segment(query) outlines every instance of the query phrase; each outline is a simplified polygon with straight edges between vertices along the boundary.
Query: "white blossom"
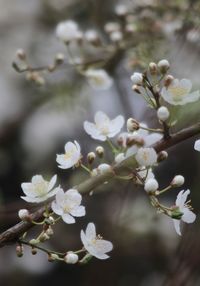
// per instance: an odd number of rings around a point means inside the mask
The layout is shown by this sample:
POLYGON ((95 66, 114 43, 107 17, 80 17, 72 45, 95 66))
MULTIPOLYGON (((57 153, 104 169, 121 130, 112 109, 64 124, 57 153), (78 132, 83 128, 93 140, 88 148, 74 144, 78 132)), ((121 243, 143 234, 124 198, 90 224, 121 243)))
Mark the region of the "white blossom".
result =
POLYGON ((29 217, 29 211, 26 209, 20 209, 18 212, 18 216, 21 220, 26 221, 29 217))
POLYGON ((68 224, 76 223, 74 217, 81 217, 85 215, 85 207, 80 205, 82 200, 82 197, 80 193, 75 189, 69 189, 69 190, 65 192, 61 189, 57 192, 56 196, 55 201, 52 202, 52 209, 57 215, 61 216, 64 222, 68 224))
POLYGON ((87 41, 92 42, 97 41, 99 38, 99 36, 96 30, 90 29, 92 30, 87 30, 84 35, 87 41))
POLYGON ((96 122, 94 123, 93 123, 86 121, 84 123, 84 128, 86 132, 87 133, 94 139, 96 139, 102 141, 107 141, 105 140, 109 137, 110 138, 114 137, 117 133, 119 133, 124 124, 124 120, 123 116, 120 115, 115 118, 116 119, 110 120, 110 119, 104 112, 98 111, 95 115, 94 121, 96 122))
POLYGON ((149 192, 153 192, 157 190, 159 186, 157 180, 153 178, 149 178, 151 179, 146 180, 144 187, 144 188, 147 193, 149 192))
POLYGON ((108 172, 108 171, 112 171, 111 166, 109 164, 104 163, 100 164, 97 168, 97 172, 100 174, 104 174, 108 172))
POLYGON ((157 161, 157 155, 156 151, 152 148, 142 148, 144 147, 140 148, 139 149, 135 157, 137 161, 140 166, 150 166, 154 165, 157 161))
POLYGON ((105 24, 104 28, 105 32, 109 33, 113 33, 112 32, 120 30, 120 27, 119 23, 115 22, 109 22, 105 24))
POLYGON ((89 68, 91 69, 86 70, 84 74, 88 80, 89 84, 95 89, 100 90, 104 90, 108 89, 112 86, 113 82, 112 78, 111 78, 105 70, 101 69, 95 69, 89 68))
MULTIPOLYGON (((150 179, 156 178, 155 177, 155 176, 151 168, 146 169, 145 167, 142 167, 137 173, 141 178, 142 179, 146 182, 150 179)), ((136 178, 136 183, 138 184, 142 184, 141 180, 137 177, 136 178)))
MULTIPOLYGON (((130 138, 142 143, 143 141, 143 147, 148 147, 154 144, 158 141, 162 139, 163 135, 155 132, 151 133, 147 130, 140 128, 140 129, 131 133, 131 137, 130 138)), ((125 155, 126 158, 132 155, 135 155, 139 149, 140 147, 139 145, 135 144, 129 148, 128 149, 125 155)), ((145 128, 149 127, 144 123, 140 123, 140 126, 145 128)), ((130 137, 130 134, 129 135, 130 137)))
POLYGON ((26 196, 21 196, 22 199, 28 202, 35 203, 39 203, 45 201, 49 198, 53 196, 57 193, 60 188, 61 187, 54 188, 57 179, 57 175, 54 175, 51 179, 50 181, 45 181, 41 175, 35 175, 34 177, 33 175, 31 182, 29 183, 22 183, 21 186, 23 191, 26 196))
POLYGON ((72 40, 76 39, 77 35, 79 35, 80 32, 78 27, 77 23, 71 20, 67 20, 59 23, 56 28, 56 34, 59 39, 67 43, 68 42, 72 41, 72 40))
POLYGON ((125 6, 127 5, 121 4, 117 4, 119 5, 116 5, 115 9, 115 13, 119 16, 123 16, 127 14, 128 10, 129 9, 125 6))
POLYGON ((96 230, 94 223, 89 223, 87 226, 86 231, 81 230, 81 240, 86 250, 93 256, 99 259, 106 259, 110 257, 106 254, 106 253, 111 251, 113 248, 113 246, 111 242, 106 240, 104 240, 98 235, 97 237, 96 230))
POLYGON ((195 141, 194 148, 195 150, 200 152, 200 139, 199 139, 195 141))
POLYGON ((181 190, 183 191, 180 191, 177 197, 176 202, 176 206, 179 212, 182 213, 181 219, 173 219, 174 226, 177 233, 177 234, 181 235, 180 225, 182 221, 186 223, 192 223, 195 221, 196 217, 196 216, 189 208, 188 204, 186 203, 187 197, 190 193, 190 190, 185 190, 187 191, 181 190))
POLYGON ((160 60, 157 65, 161 72, 165 73, 169 68, 170 66, 169 62, 165 59, 161 60, 160 60))
POLYGON ((67 169, 72 167, 78 163, 81 157, 81 150, 80 146, 77 141, 74 141, 74 143, 70 142, 68 142, 66 143, 64 148, 65 150, 65 154, 57 154, 56 160, 59 165, 57 166, 62 169, 67 169))
POLYGON ((176 175, 173 179, 171 183, 172 186, 175 187, 179 187, 183 185, 185 181, 185 178, 181 175, 176 175))
POLYGON ((168 108, 164 106, 161 106, 157 111, 157 115, 159 120, 164 121, 165 121, 169 118, 170 114, 168 108))
POLYGON ((137 85, 141 85, 143 81, 143 77, 142 73, 135 72, 131 77, 131 82, 132 80, 133 84, 137 85))
POLYGON ((114 31, 110 33, 110 40, 113 42, 119 42, 121 39, 122 41, 123 35, 121 31, 114 31))
POLYGON ((67 252, 67 253, 64 258, 64 261, 68 264, 74 264, 78 262, 79 258, 77 254, 71 251, 67 252))
POLYGON ((190 93, 191 89, 192 89, 192 85, 191 81, 187 79, 183 79, 179 80, 178 79, 174 79, 168 87, 163 87, 161 91, 161 95, 165 101, 173 105, 184 105, 188 103, 197 101, 200 97, 200 95, 199 91, 195 91, 190 93))

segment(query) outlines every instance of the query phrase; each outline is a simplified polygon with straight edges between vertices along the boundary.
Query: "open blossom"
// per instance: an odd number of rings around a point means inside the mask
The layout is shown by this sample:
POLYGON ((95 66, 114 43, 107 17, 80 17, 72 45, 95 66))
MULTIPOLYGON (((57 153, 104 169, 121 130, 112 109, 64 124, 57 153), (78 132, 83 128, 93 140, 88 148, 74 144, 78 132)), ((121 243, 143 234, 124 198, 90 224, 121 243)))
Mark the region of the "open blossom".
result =
POLYGON ((67 169, 72 167, 78 163, 81 157, 81 150, 80 146, 77 141, 74 141, 74 143, 70 142, 68 142, 66 143, 64 149, 65 147, 65 154, 57 154, 57 156, 56 160, 59 165, 58 167, 62 169, 67 169))
MULTIPOLYGON (((163 135, 155 132, 149 134, 149 131, 141 128, 139 130, 135 131, 128 136, 131 136, 131 138, 136 140, 137 141, 143 141, 143 147, 148 147, 152 145, 158 141, 162 139, 163 135)), ((128 149, 126 153, 125 157, 128 157, 137 153, 137 152, 141 146, 135 144, 129 148, 128 149)), ((147 128, 148 126, 144 123, 140 123, 140 126, 147 128)))
POLYGON ((89 83, 94 89, 103 90, 109 89, 112 86, 113 82, 112 78, 111 78, 105 70, 101 69, 89 69, 85 72, 85 76, 87 77, 89 83))
POLYGON ((196 140, 194 146, 194 148, 195 150, 200 152, 200 139, 198 140, 196 140))
POLYGON ((98 111, 95 115, 94 121, 96 122, 94 123, 93 123, 86 121, 84 123, 84 128, 87 133, 94 139, 96 139, 102 141, 106 141, 107 137, 112 138, 110 137, 114 137, 117 133, 119 133, 124 124, 124 120, 123 116, 120 115, 115 118, 116 119, 110 120, 110 119, 106 114, 101 111, 98 111))
POLYGON ((139 149, 135 157, 137 161, 140 166, 153 166, 157 161, 157 155, 156 151, 152 148, 139 148, 139 149))
POLYGON ((190 190, 185 190, 187 191, 181 190, 183 191, 180 191, 177 197, 176 202, 177 211, 181 213, 182 213, 182 215, 180 219, 173 219, 174 226, 177 233, 177 234, 181 235, 180 227, 181 221, 185 222, 186 223, 192 223, 195 221, 196 217, 196 215, 190 210, 190 206, 186 203, 187 197, 190 193, 190 190))
POLYGON ((35 175, 34 177, 33 175, 31 182, 29 183, 22 183, 21 186, 23 191, 26 196, 21 196, 22 199, 28 202, 35 203, 39 203, 45 201, 49 198, 53 196, 57 193, 60 188, 61 187, 54 188, 57 179, 57 175, 54 175, 51 179, 50 181, 45 181, 41 175, 35 175))
POLYGON ((75 189, 69 189, 69 190, 65 192, 61 189, 57 192, 55 201, 52 202, 52 209, 56 214, 60 215, 65 223, 70 224, 75 223, 75 221, 74 217, 81 217, 85 215, 85 207, 80 205, 82 200, 82 197, 80 193, 75 189))
POLYGON ((183 79, 179 80, 178 79, 174 79, 168 87, 163 87, 161 91, 161 96, 162 96, 164 100, 173 105, 184 105, 188 103, 197 101, 200 97, 200 95, 199 91, 195 91, 190 93, 191 89, 192 89, 192 85, 191 81, 187 79, 183 79))
POLYGON ((104 240, 98 235, 97 237, 95 226, 94 223, 89 223, 87 226, 86 231, 81 230, 81 240, 86 250, 93 256, 99 259, 106 259, 110 257, 105 253, 112 251, 111 250, 113 249, 113 245, 110 241, 104 240))
POLYGON ((67 20, 59 23, 56 28, 56 34, 59 39, 67 43, 68 42, 73 40, 76 39, 77 35, 79 35, 80 32, 78 27, 77 23, 71 20, 67 20))

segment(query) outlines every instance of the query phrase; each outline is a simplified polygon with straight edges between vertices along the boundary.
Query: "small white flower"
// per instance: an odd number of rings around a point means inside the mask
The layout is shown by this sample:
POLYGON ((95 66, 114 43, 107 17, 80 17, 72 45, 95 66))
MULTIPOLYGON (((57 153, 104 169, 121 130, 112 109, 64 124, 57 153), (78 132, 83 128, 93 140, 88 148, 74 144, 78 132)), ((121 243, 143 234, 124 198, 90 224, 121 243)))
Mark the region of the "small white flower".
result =
POLYGON ((92 30, 87 30, 84 35, 86 40, 89 42, 94 42, 98 40, 99 40, 99 36, 96 30, 94 30, 90 29, 92 30))
POLYGON ((70 142, 68 142, 66 143, 64 149, 65 147, 65 154, 57 154, 56 160, 59 165, 58 167, 62 169, 67 169, 72 167, 78 163, 81 157, 81 150, 80 146, 77 141, 74 141, 74 143, 70 142))
POLYGON ((31 182, 29 183, 22 183, 21 186, 23 191, 26 196, 21 196, 22 199, 28 202, 35 203, 39 203, 45 201, 49 198, 53 196, 57 193, 60 188, 61 187, 54 188, 57 179, 57 175, 54 175, 49 182, 43 179, 44 178, 40 175, 35 175, 34 177, 33 175, 31 182))
POLYGON ((113 42, 118 42, 122 40, 123 36, 122 32, 120 31, 114 31, 110 33, 110 40, 113 42))
POLYGON ((168 108, 164 106, 161 106, 157 111, 157 115, 159 120, 164 121, 165 121, 169 118, 170 114, 168 108))
POLYGON ((150 166, 154 165, 157 161, 157 155, 156 151, 152 148, 139 148, 139 149, 135 157, 137 161, 140 166, 150 166))
POLYGON ((176 175, 173 179, 171 183, 171 186, 175 187, 179 187, 183 185, 185 181, 185 178, 181 175, 176 175))
POLYGON ((86 132, 87 133, 94 139, 96 139, 102 141, 106 141, 107 137, 111 138, 115 136, 118 132, 119 133, 124 124, 124 120, 123 116, 120 115, 115 118, 116 119, 110 120, 110 119, 106 114, 100 111, 98 111, 95 115, 94 121, 96 122, 94 123, 93 123, 86 121, 84 123, 84 128, 86 132))
POLYGON ((186 223, 192 223, 195 221, 196 217, 196 216, 189 208, 189 207, 186 202, 187 198, 187 197, 190 193, 190 190, 185 190, 187 191, 181 190, 183 191, 180 191, 177 197, 176 202, 176 206, 178 209, 178 211, 182 213, 181 219, 173 219, 174 226, 177 233, 177 234, 181 235, 180 227, 181 221, 185 222, 186 223))
POLYGON ((131 82, 132 80, 133 84, 137 85, 141 85, 143 81, 143 77, 142 73, 135 72, 131 77, 131 82))
POLYGON ((77 263, 79 259, 78 255, 71 251, 67 252, 67 253, 64 258, 64 261, 68 264, 73 264, 77 263))
POLYGON ((79 31, 77 23, 71 20, 67 20, 59 23, 56 28, 56 34, 59 39, 67 43, 68 42, 73 40, 76 39, 77 33, 78 35, 80 31, 79 31))
POLYGON ((179 79, 174 79, 171 84, 167 87, 163 87, 161 91, 161 95, 165 101, 173 105, 184 105, 188 103, 197 101, 200 97, 200 95, 199 91, 195 91, 191 93, 190 93, 192 86, 192 84, 190 80, 186 79, 178 80, 179 79))
POLYGON ((127 14, 128 10, 126 6, 122 4, 118 4, 115 8, 115 13, 119 16, 123 16, 127 14))
POLYGON ((29 217, 29 211, 26 209, 21 209, 18 211, 18 215, 21 220, 26 221, 29 217))
POLYGON ((161 72, 164 73, 168 70, 170 66, 169 62, 165 59, 161 60, 160 60, 157 65, 161 72))
POLYGON ((144 187, 144 188, 147 193, 150 192, 155 192, 158 188, 159 186, 157 180, 153 178, 149 178, 151 179, 146 180, 144 187))
POLYGON ((194 148, 195 150, 200 152, 200 139, 198 140, 196 140, 194 146, 194 148))
POLYGON ((111 251, 113 248, 113 246, 111 242, 106 240, 104 240, 99 236, 97 236, 95 227, 94 223, 89 223, 87 226, 85 234, 83 230, 81 230, 81 240, 86 250, 93 256, 99 259, 106 259, 110 257, 106 254, 106 253, 111 251))
POLYGON ((123 153, 119 153, 119 154, 115 156, 115 162, 119 164, 120 163, 125 159, 125 154, 123 153))
POLYGON ((111 78, 105 70, 101 69, 89 69, 84 73, 87 78, 90 85, 95 89, 100 90, 104 90, 108 89, 112 86, 113 82, 112 78, 111 78))
POLYGON ((113 33, 112 32, 120 30, 120 27, 119 23, 115 22, 109 22, 105 24, 104 28, 105 32, 109 33, 113 33))
POLYGON ((61 216, 64 222, 68 224, 76 223, 74 217, 81 217, 85 215, 85 207, 80 205, 82 200, 82 196, 81 195, 77 190, 73 189, 69 189, 69 190, 65 192, 61 189, 57 192, 55 201, 52 202, 52 209, 57 215, 61 216))
POLYGON ((104 174, 108 172, 108 171, 112 171, 111 166, 109 164, 103 163, 104 164, 100 164, 97 168, 97 170, 100 174, 104 174))

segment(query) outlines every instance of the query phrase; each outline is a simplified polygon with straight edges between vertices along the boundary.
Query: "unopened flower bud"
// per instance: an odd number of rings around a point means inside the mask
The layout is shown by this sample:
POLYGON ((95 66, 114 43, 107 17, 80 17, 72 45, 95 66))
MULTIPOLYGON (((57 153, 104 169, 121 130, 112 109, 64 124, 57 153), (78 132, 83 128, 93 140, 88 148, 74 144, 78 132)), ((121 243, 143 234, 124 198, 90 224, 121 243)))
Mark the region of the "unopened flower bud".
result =
POLYGON ((134 145, 140 146, 138 147, 144 146, 144 142, 145 144, 144 140, 141 136, 135 135, 131 135, 133 136, 128 136, 126 140, 126 145, 129 147, 133 146, 134 145))
POLYGON ((105 163, 101 164, 100 164, 97 169, 100 173, 100 174, 104 174, 110 171, 112 171, 112 169, 110 165, 105 163))
POLYGON ((31 251, 32 255, 36 255, 37 253, 37 249, 33 247, 32 247, 31 251))
POLYGON ((42 242, 43 242, 49 239, 50 239, 49 234, 48 236, 46 232, 42 234, 39 239, 41 243, 42 242))
POLYGON ((161 73, 164 74, 165 74, 170 67, 170 66, 169 62, 165 59, 161 60, 160 60, 157 65, 158 65, 158 67, 161 73))
POLYGON ((39 240, 37 239, 32 239, 28 242, 32 245, 37 245, 39 242, 39 240))
POLYGON ((157 63, 152 62, 150 63, 149 64, 149 71, 151 75, 156 75, 157 73, 157 68, 158 68, 156 64, 157 63))
POLYGON ((97 168, 94 168, 91 172, 91 176, 94 177, 98 175, 98 171, 97 168))
POLYGON ((162 151, 158 153, 157 161, 158 163, 164 161, 166 158, 167 160, 168 154, 166 151, 162 151))
POLYGON ((70 251, 65 255, 64 260, 67 264, 73 264, 77 263, 79 259, 78 255, 71 251, 70 251))
POLYGON ((119 153, 119 154, 115 156, 115 162, 119 164, 120 163, 125 159, 125 157, 124 153, 119 153))
POLYGON ((155 192, 158 188, 159 186, 157 180, 153 178, 148 179, 145 183, 144 188, 147 193, 151 193, 155 192))
POLYGON ((30 215, 28 210, 26 209, 21 209, 18 211, 18 215, 19 217, 22 221, 26 221, 30 219, 30 215))
POLYGON ((53 230, 51 226, 50 225, 46 231, 46 233, 48 236, 52 236, 54 234, 53 230))
POLYGON ((101 43, 98 33, 94 30, 89 30, 85 32, 85 39, 91 44, 95 46, 99 46, 101 43))
POLYGON ((18 257, 22 257, 23 255, 23 246, 21 245, 17 245, 16 248, 16 253, 18 257))
POLYGON ((26 54, 24 50, 23 49, 19 49, 16 51, 16 55, 20 60, 24 61, 26 58, 26 54))
POLYGON ((127 121, 127 128, 128 132, 132 132, 138 130, 140 127, 139 122, 136 120, 132 118, 129 118, 127 121))
POLYGON ((157 115, 159 120, 164 121, 165 121, 169 118, 170 114, 168 108, 164 106, 161 106, 157 111, 157 115))
POLYGON ((122 4, 118 4, 115 8, 115 12, 116 14, 117 15, 121 17, 125 16, 128 12, 128 10, 126 6, 122 4))
POLYGON ((109 22, 105 24, 104 28, 105 32, 109 33, 113 33, 112 32, 120 30, 120 27, 119 23, 115 22, 109 22))
POLYGON ((97 146, 96 148, 96 152, 99 157, 99 158, 103 158, 104 154, 104 148, 101 146, 97 146))
POLYGON ((169 184, 173 187, 179 187, 183 185, 185 181, 185 178, 181 175, 176 175, 173 179, 171 183, 169 184))
POLYGON ((50 262, 52 262, 59 259, 59 256, 57 254, 51 253, 50 255, 49 253, 48 260, 50 262))
POLYGON ((167 87, 173 82, 174 78, 172 75, 167 75, 164 80, 164 86, 167 87))
POLYGON ((140 94, 141 94, 140 89, 139 91, 139 86, 135 84, 132 86, 132 90, 137 93, 140 94))
POLYGON ((95 153, 94 152, 90 152, 89 154, 88 152, 87 159, 88 163, 91 164, 92 164, 96 157, 95 153))
POLYGON ((131 81, 132 81, 134 85, 142 85, 143 81, 143 77, 142 73, 135 72, 131 77, 131 81))
POLYGON ((64 61, 64 55, 62 53, 58 53, 55 58, 55 64, 57 65, 61 65, 64 61))
POLYGON ((111 33, 110 34, 110 40, 113 42, 118 42, 122 40, 123 36, 122 32, 120 31, 115 31, 111 33))

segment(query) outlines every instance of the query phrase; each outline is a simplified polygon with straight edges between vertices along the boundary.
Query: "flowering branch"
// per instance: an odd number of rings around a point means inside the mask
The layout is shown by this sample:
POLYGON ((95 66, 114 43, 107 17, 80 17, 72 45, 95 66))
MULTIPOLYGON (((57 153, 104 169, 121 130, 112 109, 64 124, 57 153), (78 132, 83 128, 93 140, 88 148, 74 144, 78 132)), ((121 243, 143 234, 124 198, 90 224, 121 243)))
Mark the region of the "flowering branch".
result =
MULTIPOLYGON (((86 194, 90 192, 105 182, 111 180, 116 175, 124 173, 126 170, 130 172, 130 168, 134 169, 137 165, 136 161, 134 156, 131 156, 124 160, 120 163, 113 166, 112 171, 108 170, 107 172, 100 174, 85 181, 75 188, 82 194, 86 194)), ((30 215, 30 221, 26 221, 22 221, 8 229, 0 235, 0 247, 10 244, 16 243, 19 239, 21 235, 28 231, 28 230, 34 226, 34 225, 31 221, 37 221, 42 218, 45 211, 45 207, 42 207, 30 215)), ((153 145, 153 146, 157 153, 161 151, 171 147, 192 137, 200 133, 200 121, 198 123, 182 130, 172 135, 167 139, 163 139, 153 145)), ((49 203, 48 208, 50 211, 51 206, 49 203)))

